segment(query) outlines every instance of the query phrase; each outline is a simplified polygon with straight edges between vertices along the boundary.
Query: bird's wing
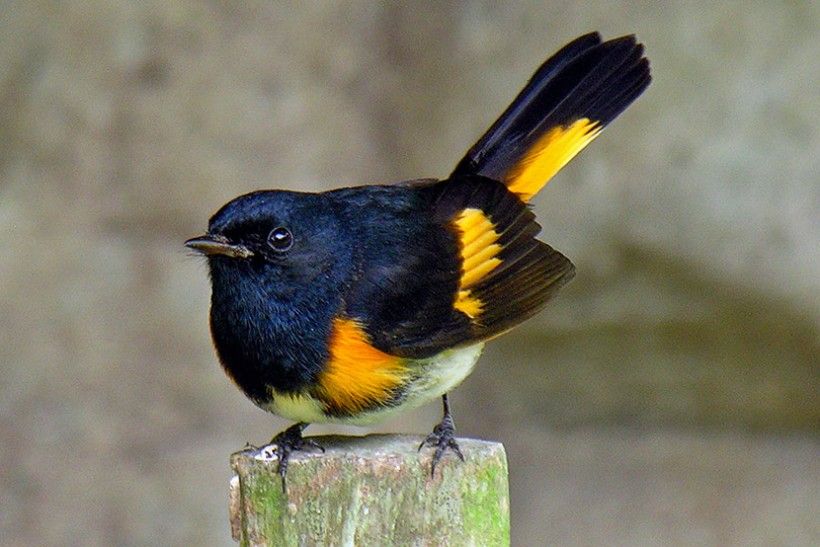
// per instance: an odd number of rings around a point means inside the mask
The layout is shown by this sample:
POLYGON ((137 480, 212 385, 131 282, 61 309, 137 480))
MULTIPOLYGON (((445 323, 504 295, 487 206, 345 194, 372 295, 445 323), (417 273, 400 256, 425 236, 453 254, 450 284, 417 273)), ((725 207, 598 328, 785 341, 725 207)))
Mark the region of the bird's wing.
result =
POLYGON ((446 349, 486 340, 504 332, 535 314, 558 289, 571 279, 575 268, 567 258, 535 238, 540 229, 527 205, 501 183, 481 177, 470 176, 457 178, 427 186, 412 188, 393 188, 393 194, 412 192, 412 199, 392 199, 383 201, 382 218, 370 217, 365 224, 371 228, 362 236, 361 267, 346 297, 346 314, 362 326, 374 347, 391 355, 417 358, 428 357, 446 349), (394 205, 397 201, 413 203, 399 212, 394 205))
POLYGON ((596 32, 578 38, 563 48, 542 65, 509 107, 462 159, 450 177, 477 174, 503 182, 524 201, 528 201, 546 185, 548 181, 642 93, 650 83, 649 62, 643 55, 643 46, 637 43, 634 36, 627 36, 602 43, 596 32))

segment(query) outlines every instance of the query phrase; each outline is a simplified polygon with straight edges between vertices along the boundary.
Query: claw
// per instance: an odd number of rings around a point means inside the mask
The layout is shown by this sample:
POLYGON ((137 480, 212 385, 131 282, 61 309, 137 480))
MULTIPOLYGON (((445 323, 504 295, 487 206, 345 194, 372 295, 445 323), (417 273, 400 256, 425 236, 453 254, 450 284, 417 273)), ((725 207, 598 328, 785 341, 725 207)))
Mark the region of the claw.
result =
POLYGON ((306 428, 308 424, 302 423, 297 423, 274 437, 268 445, 263 447, 259 451, 259 458, 269 461, 275 458, 278 459, 277 473, 281 477, 283 493, 287 493, 286 486, 286 476, 291 453, 295 451, 304 451, 308 449, 317 449, 324 453, 325 449, 312 439, 306 439, 302 437, 302 431, 306 428))
POLYGON ((298 449, 303 450, 308 449, 315 449, 321 451, 321 453, 325 453, 325 449, 314 440, 312 439, 303 439, 303 445, 298 449))
POLYGON ((434 478, 437 465, 447 450, 452 450, 459 458, 463 462, 465 459, 455 438, 455 425, 449 410, 449 406, 446 395, 443 396, 444 410, 444 415, 441 421, 418 447, 419 452, 424 446, 435 447, 431 465, 431 478, 434 478))

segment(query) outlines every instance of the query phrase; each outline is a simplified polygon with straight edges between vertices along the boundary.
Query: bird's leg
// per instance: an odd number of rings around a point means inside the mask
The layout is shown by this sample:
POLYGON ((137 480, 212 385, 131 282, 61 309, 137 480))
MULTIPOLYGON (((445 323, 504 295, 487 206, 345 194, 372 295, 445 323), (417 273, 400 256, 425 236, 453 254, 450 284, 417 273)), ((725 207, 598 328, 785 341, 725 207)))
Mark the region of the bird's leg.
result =
POLYGON ((443 417, 441 421, 420 445, 419 450, 426 446, 435 447, 435 451, 433 455, 431 469, 431 477, 434 477, 436 467, 446 450, 450 449, 464 462, 464 457, 455 439, 455 425, 450 411, 447 394, 442 395, 443 407, 443 417))
POLYGON ((275 436, 268 445, 260 449, 260 453, 266 459, 273 459, 275 456, 279 461, 277 472, 281 476, 283 492, 286 492, 286 476, 290 455, 294 451, 302 451, 310 449, 317 449, 324 452, 324 448, 312 439, 306 439, 302 437, 302 432, 309 424, 303 422, 299 422, 280 433, 275 436))

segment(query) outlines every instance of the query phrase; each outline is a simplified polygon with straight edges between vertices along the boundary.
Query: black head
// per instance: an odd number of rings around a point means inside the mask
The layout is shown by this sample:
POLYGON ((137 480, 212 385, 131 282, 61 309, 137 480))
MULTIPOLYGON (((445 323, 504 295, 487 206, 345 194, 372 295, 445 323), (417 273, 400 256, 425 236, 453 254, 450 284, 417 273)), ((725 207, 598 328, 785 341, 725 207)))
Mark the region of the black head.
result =
POLYGON ((222 364, 247 395, 259 403, 270 398, 268 387, 295 392, 313 381, 318 368, 327 358, 327 342, 333 317, 340 309, 343 291, 350 277, 353 243, 345 233, 334 204, 326 195, 280 191, 261 191, 238 197, 224 206, 212 217, 206 235, 186 241, 186 246, 207 256, 212 280, 211 331, 222 364))
POLYGON ((340 282, 339 276, 346 269, 347 245, 340 233, 339 222, 331 202, 324 195, 283 191, 260 191, 238 197, 221 208, 210 220, 207 234, 187 241, 185 245, 208 257, 215 291, 221 286, 232 292, 239 289, 238 285, 251 284, 252 291, 265 298, 298 300, 307 291, 314 291, 317 285, 340 282))

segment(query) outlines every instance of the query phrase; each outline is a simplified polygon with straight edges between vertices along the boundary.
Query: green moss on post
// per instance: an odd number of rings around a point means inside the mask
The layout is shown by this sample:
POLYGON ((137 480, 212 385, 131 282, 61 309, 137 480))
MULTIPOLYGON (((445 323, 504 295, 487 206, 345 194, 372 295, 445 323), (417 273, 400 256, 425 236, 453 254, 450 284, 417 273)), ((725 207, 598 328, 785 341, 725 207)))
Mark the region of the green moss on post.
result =
POLYGON ((468 439, 458 440, 467 461, 463 463, 449 452, 439 464, 434 478, 430 477, 431 449, 416 450, 423 437, 384 435, 371 435, 364 437, 324 437, 317 439, 326 449, 326 453, 294 453, 289 465, 287 495, 282 492, 276 461, 257 460, 251 450, 232 454, 231 465, 236 475, 231 482, 231 525, 234 538, 243 545, 259 546, 322 545, 509 545, 509 497, 506 456, 502 444, 468 439))

